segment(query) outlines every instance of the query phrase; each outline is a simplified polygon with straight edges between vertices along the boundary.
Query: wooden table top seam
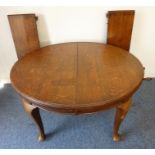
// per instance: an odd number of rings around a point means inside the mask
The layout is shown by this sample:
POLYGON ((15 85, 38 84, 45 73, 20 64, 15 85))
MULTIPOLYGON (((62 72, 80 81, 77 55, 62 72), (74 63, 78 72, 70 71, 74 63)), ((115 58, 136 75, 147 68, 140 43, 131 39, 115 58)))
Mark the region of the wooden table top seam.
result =
MULTIPOLYGON (((121 59, 125 57, 119 52, 126 52, 121 49, 113 46, 103 44, 75 42, 76 43, 68 43, 54 45, 42 48, 39 50, 31 53, 24 57, 20 61, 16 62, 11 71, 10 75, 13 86, 20 95, 24 98, 32 102, 37 106, 43 106, 47 108, 57 108, 69 110, 70 109, 74 109, 75 111, 81 109, 97 108, 107 106, 115 105, 120 103, 131 96, 139 87, 142 81, 142 72, 141 68, 142 65, 138 59, 134 55, 127 53, 127 60, 131 61, 136 68, 135 73, 130 70, 127 74, 133 76, 137 74, 137 80, 133 80, 134 86, 125 93, 118 94, 118 93, 115 94, 115 98, 108 98, 111 96, 107 96, 109 90, 105 90, 107 86, 107 84, 103 81, 105 77, 103 73, 110 73, 103 70, 108 65, 112 63, 113 65, 113 56, 116 56, 116 59, 114 59, 114 63, 117 63, 119 59, 123 62, 125 62, 121 59), (18 67, 19 66, 26 63, 32 63, 33 66, 37 65, 43 69, 42 73, 38 73, 42 76, 37 82, 41 83, 34 90, 38 89, 43 89, 42 91, 44 95, 50 95, 51 95, 50 100, 44 100, 43 95, 41 98, 39 93, 36 99, 35 96, 31 95, 31 91, 27 94, 19 88, 22 88, 17 82, 24 84, 22 81, 16 78, 20 78, 19 72, 23 74, 22 76, 24 79, 24 70, 17 71, 18 67), (52 87, 52 80, 54 77, 54 80, 58 80, 56 86, 56 93, 52 94, 50 93, 54 91, 52 87), (37 52, 39 52, 39 59, 44 66, 41 67, 34 56, 37 56, 37 52), (94 88, 98 88, 97 92, 100 91, 96 98, 91 101, 92 97, 94 96, 93 92, 96 93, 94 88), (61 102, 56 102, 57 100, 53 100, 54 96, 59 92, 60 99, 58 98, 61 102), (105 51, 108 50, 114 50, 116 49, 122 58, 118 58, 117 54, 112 54, 116 51, 105 51), (49 66, 48 69, 57 69, 49 74, 49 72, 44 67, 49 66), (42 82, 45 82, 45 86, 49 84, 49 88, 42 87, 42 82), (98 80, 94 85, 92 84, 93 80, 98 80), (66 95, 66 100, 60 97, 66 95), (58 63, 58 67, 54 67, 55 63, 58 63), (65 88, 64 82, 69 85, 65 88), (111 54, 107 56, 106 52, 110 52, 111 54), (80 82, 84 77, 85 82, 80 82), (96 56, 93 50, 97 50, 96 56), (44 93, 44 88, 48 94, 44 93), (62 56, 59 61, 59 55, 62 56), (62 53, 58 50, 62 49, 62 53), (103 63, 104 67, 100 67, 103 63), (83 91, 81 87, 85 87, 83 91), (65 72, 64 67, 67 67, 65 72), (48 76, 51 78, 48 81, 48 76), (86 90, 91 91, 86 93, 86 90), (103 58, 106 56, 107 60, 103 58), (107 93, 102 93, 105 91, 107 91, 107 93), (81 99, 80 93, 83 97, 81 99), (62 59, 64 54, 64 60, 62 59), (87 65, 91 65, 91 68, 87 65), (59 76, 58 78, 53 76, 59 76), (70 67, 74 64, 75 66, 70 67), (54 52, 53 54, 49 52, 54 52), (34 58, 34 63, 32 62, 34 58), (62 83, 62 88, 60 87, 62 83), (90 52, 90 55, 87 54, 90 52), (51 68, 49 65, 52 65, 51 68), (63 53, 66 51, 67 53, 63 53), (43 54, 45 51, 45 55, 43 54), (44 56, 44 58, 40 57, 44 56), (14 77, 13 73, 14 71, 14 77)), ((30 66, 25 70, 26 65, 23 69, 27 72, 30 66)), ((34 75, 34 83, 36 77, 34 75)), ((113 74, 117 76, 120 74, 113 74)), ((116 71, 117 66, 115 66, 116 71)), ((39 90, 35 92, 40 92, 39 90)), ((49 97, 45 97, 45 99, 49 97)), ((128 85, 125 86, 128 87, 128 85)), ((25 75, 26 76, 30 75, 25 75)))

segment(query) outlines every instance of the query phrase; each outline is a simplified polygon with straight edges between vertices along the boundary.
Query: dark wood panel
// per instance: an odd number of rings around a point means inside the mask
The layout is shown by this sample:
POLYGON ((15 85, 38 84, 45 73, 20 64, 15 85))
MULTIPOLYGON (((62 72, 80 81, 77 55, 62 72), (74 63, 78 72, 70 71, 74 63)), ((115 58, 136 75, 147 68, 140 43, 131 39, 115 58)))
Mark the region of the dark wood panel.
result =
POLYGON ((12 34, 12 35, 14 42, 17 54, 17 56, 19 59, 23 57, 26 54, 32 51, 40 48, 39 40, 38 35, 37 27, 36 22, 37 18, 36 18, 35 14, 17 14, 15 15, 8 15, 8 19, 9 21, 12 34))
POLYGON ((124 49, 129 50, 130 46, 131 37, 132 31, 133 26, 134 18, 135 11, 133 10, 123 10, 121 11, 110 11, 107 13, 108 21, 108 26, 107 43, 109 44, 117 46, 124 49))

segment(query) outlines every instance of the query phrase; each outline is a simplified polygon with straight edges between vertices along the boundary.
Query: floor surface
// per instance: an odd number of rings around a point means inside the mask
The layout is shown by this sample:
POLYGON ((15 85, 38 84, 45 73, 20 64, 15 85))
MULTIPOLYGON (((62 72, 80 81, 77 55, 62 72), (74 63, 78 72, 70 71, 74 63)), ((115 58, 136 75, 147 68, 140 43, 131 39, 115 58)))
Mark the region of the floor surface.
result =
POLYGON ((107 111, 101 112, 91 115, 86 115, 74 116, 58 114, 53 112, 53 113, 41 110, 41 114, 47 136, 47 139, 43 142, 37 142, 37 131, 35 127, 27 115, 24 111, 21 103, 19 97, 11 86, 10 84, 6 84, 4 89, 0 89, 0 148, 102 148, 155 148, 155 78, 151 81, 144 81, 140 89, 136 93, 133 98, 133 105, 130 110, 120 129, 122 137, 120 142, 113 142, 112 137, 112 132, 113 122, 115 111, 116 110, 112 109, 107 111))

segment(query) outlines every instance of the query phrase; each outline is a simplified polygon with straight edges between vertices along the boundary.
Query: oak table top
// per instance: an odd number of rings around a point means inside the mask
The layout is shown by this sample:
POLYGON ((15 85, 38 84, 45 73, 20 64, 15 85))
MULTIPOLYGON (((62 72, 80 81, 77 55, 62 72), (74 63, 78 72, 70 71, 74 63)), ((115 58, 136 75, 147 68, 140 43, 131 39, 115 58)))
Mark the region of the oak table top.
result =
POLYGON ((26 55, 23 59, 19 60, 13 67, 11 73, 11 80, 14 86, 18 92, 20 94, 25 98, 36 103, 34 104, 42 105, 53 108, 64 109, 71 109, 77 111, 81 109, 88 109, 92 107, 101 107, 110 104, 116 103, 116 101, 121 100, 126 97, 131 95, 137 89, 141 82, 143 78, 143 67, 137 58, 122 49, 113 46, 95 43, 67 43, 63 44, 52 45, 45 47, 26 55))
POLYGON ((143 80, 144 72, 143 66, 137 58, 128 52, 120 48, 114 46, 98 43, 74 42, 76 43, 67 43, 51 45, 31 52, 16 62, 11 71, 10 77, 13 86, 20 95, 23 98, 31 103, 35 106, 43 109, 65 113, 73 113, 77 114, 86 113, 90 113, 106 109, 111 107, 115 107, 129 99, 138 88, 143 80))

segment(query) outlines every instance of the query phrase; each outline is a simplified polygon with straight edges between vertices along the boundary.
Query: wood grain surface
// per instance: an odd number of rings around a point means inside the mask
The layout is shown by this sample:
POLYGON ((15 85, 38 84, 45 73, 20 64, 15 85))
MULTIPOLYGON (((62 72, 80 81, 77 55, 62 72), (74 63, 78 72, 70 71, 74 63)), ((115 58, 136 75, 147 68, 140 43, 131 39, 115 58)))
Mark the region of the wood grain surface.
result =
POLYGON ((122 49, 109 45, 97 43, 87 43, 83 42, 79 43, 68 43, 52 45, 39 49, 28 54, 16 62, 11 71, 10 77, 13 85, 17 92, 25 99, 37 106, 47 110, 68 113, 86 113, 99 111, 116 106, 121 103, 130 98, 140 85, 143 79, 144 73, 143 67, 139 60, 136 57, 122 49))
POLYGON ((130 48, 130 44, 132 32, 134 20, 135 11, 133 10, 119 10, 115 11, 108 11, 107 18, 108 16, 108 26, 107 39, 107 43, 124 49, 127 50, 131 49, 130 48))
POLYGON ((12 35, 13 41, 14 39, 14 44, 15 46, 18 59, 22 58, 24 56, 28 53, 34 50, 36 50, 40 48, 39 37, 38 38, 37 23, 36 24, 37 17, 34 15, 36 14, 15 14, 11 15, 8 15, 8 18, 12 35))

